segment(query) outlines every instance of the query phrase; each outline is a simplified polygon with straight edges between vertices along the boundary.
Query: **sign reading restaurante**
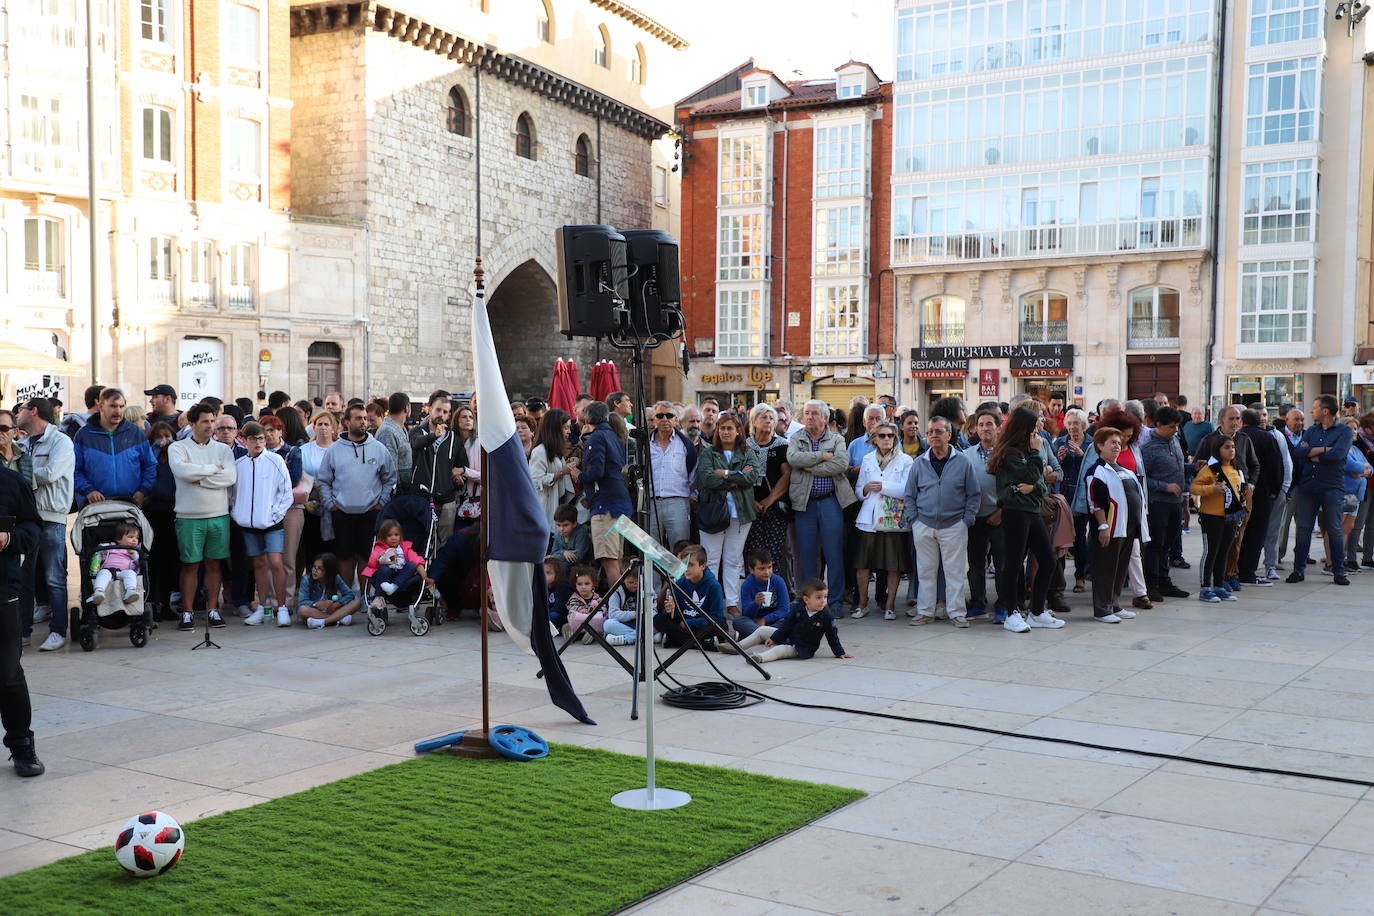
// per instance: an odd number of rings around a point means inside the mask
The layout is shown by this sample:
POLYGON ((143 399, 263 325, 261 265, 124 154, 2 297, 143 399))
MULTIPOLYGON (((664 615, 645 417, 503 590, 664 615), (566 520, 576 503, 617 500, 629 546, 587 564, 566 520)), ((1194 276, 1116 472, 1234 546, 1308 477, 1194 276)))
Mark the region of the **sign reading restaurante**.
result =
POLYGON ((911 371, 914 378, 957 378, 968 374, 971 360, 1009 359, 1011 374, 1015 376, 1055 376, 1072 374, 1074 354, 1072 344, 1028 344, 1023 345, 956 346, 916 347, 911 350, 911 371))

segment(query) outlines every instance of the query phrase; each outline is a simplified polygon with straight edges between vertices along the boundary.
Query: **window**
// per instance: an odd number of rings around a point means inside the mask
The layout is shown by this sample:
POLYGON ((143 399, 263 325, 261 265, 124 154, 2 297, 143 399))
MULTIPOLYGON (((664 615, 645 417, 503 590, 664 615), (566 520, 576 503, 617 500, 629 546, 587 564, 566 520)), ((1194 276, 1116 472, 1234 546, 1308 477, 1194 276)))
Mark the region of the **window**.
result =
POLYGON ((187 294, 192 304, 212 308, 216 303, 213 266, 214 248, 210 241, 196 240, 191 243, 189 261, 189 283, 187 289, 187 294))
POLYGON ((864 193, 866 170, 865 166, 866 126, 861 123, 832 127, 816 127, 815 132, 815 193, 817 198, 860 196, 864 193))
POLYGON ((630 81, 640 85, 645 84, 647 64, 646 53, 642 43, 636 43, 635 52, 630 61, 630 81))
POLYGON ((80 141, 80 125, 74 114, 81 109, 79 103, 56 95, 38 94, 37 90, 32 93, 21 93, 19 97, 19 126, 17 148, 20 166, 35 174, 48 175, 61 174, 73 177, 84 173, 85 157, 80 141), (62 117, 65 106, 67 118, 62 117))
POLYGON ((814 237, 814 272, 816 276, 859 274, 864 273, 864 207, 857 206, 822 208, 817 210, 814 237))
POLYGON ((143 40, 161 43, 169 43, 170 15, 171 0, 140 0, 140 33, 143 40))
POLYGON ((1269 261, 1242 263, 1241 281, 1240 343, 1289 343, 1309 341, 1309 326, 1312 262, 1307 260, 1292 261, 1269 261))
POLYGON ((765 140, 762 135, 737 137, 721 137, 720 142, 720 205, 756 204, 764 202, 765 158, 764 153, 765 140))
POLYGON ((1176 346, 1179 337, 1180 295, 1178 290, 1167 287, 1152 287, 1133 291, 1130 295, 1129 345, 1135 347, 1164 346, 1176 346))
POLYGON ((766 105, 768 101, 768 91, 766 85, 753 85, 746 87, 745 93, 745 103, 744 107, 762 107, 766 105))
POLYGON ((765 358, 764 339, 764 328, 763 289, 718 289, 716 332, 716 359, 761 359, 765 358))
POLYGON ((1321 12, 1323 4, 1318 0, 1252 0, 1250 7, 1250 43, 1252 47, 1316 38, 1320 35, 1321 12))
POLYGON ((261 126, 257 121, 241 118, 231 118, 228 123, 227 141, 227 162, 230 173, 242 180, 261 181, 261 126))
POLYGON ((839 81, 837 92, 837 98, 841 99, 857 97, 863 94, 863 82, 861 78, 847 78, 839 81))
POLYGON ((586 135, 580 135, 575 143, 574 158, 575 171, 577 175, 589 177, 591 173, 591 145, 586 135))
POLYGON ((255 246, 251 244, 236 243, 227 246, 225 266, 228 304, 232 308, 252 308, 254 301, 253 286, 255 246))
POLYGON ((150 301, 162 304, 174 304, 176 300, 174 284, 174 245, 171 237, 153 236, 148 239, 148 272, 146 276, 146 298, 150 301))
POLYGON ((1316 140, 1316 112, 1318 100, 1317 65, 1316 57, 1273 61, 1249 66, 1247 85, 1246 145, 1254 146, 1316 140))
POLYGON ((171 163, 173 154, 172 129, 172 112, 163 108, 145 107, 142 112, 142 159, 171 163))
POLYGON ((719 218, 718 261, 718 278, 722 280, 768 279, 768 268, 765 250, 764 219, 761 213, 740 214, 721 214, 719 218))
POLYGON ((864 352, 863 321, 859 283, 837 286, 818 286, 815 290, 812 329, 812 357, 861 358, 864 352))
POLYGON ((65 265, 63 224, 58 220, 41 217, 31 217, 24 220, 24 287, 31 292, 60 296, 65 295, 65 265))
POLYGON ((960 297, 941 295, 923 300, 921 311, 921 346, 940 346, 961 345, 965 343, 965 327, 966 301, 960 297))
POLYGON ((536 14, 536 36, 539 41, 549 43, 553 42, 554 26, 554 13, 551 0, 541 0, 541 8, 536 14))
POLYGON ((465 96, 461 88, 453 85, 447 93, 446 120, 446 128, 450 133, 461 136, 470 136, 468 109, 465 96))
POLYGON ((669 203, 669 173, 667 168, 662 166, 654 166, 654 174, 653 193, 655 206, 667 207, 669 203))
POLYGON ((594 40, 593 55, 594 65, 608 69, 610 58, 610 39, 608 31, 605 26, 601 25, 594 40))
POLYGON ((1021 298, 1021 344, 1050 343, 1066 343, 1068 326, 1068 301, 1065 295, 1054 292, 1037 292, 1021 298))
POLYGON ((1313 241, 1317 179, 1313 159, 1305 159, 1249 164, 1245 166, 1243 234, 1242 244, 1271 244, 1313 241))
POLYGON ((260 13, 257 9, 237 4, 231 4, 228 9, 225 45, 226 59, 229 64, 253 68, 260 66, 260 13))
POLYGON ((532 121, 528 114, 522 113, 517 119, 515 127, 515 151, 518 156, 528 159, 535 159, 535 139, 532 121))

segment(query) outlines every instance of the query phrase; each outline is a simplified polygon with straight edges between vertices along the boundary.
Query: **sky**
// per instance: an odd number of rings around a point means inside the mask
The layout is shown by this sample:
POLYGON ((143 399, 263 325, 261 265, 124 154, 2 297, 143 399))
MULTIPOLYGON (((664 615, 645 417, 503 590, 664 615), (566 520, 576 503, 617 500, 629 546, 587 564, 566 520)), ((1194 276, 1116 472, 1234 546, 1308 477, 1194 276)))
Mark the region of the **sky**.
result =
POLYGON ((835 68, 851 58, 869 63, 884 81, 894 77, 892 27, 895 12, 893 0, 629 0, 630 4, 683 37, 691 46, 672 55, 668 72, 653 73, 652 80, 672 100, 679 99, 752 56, 786 80, 798 78, 792 71, 800 70, 804 77, 832 76, 835 68))

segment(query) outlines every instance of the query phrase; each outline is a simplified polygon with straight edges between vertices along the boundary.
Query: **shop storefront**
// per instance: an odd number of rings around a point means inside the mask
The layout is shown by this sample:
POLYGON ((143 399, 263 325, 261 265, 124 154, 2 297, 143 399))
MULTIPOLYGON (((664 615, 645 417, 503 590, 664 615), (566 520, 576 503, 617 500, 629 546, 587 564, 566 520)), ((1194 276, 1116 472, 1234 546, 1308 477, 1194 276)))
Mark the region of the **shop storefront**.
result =
POLYGON ((1266 406, 1275 407, 1286 404, 1302 405, 1304 398, 1304 377, 1301 373, 1287 375, 1232 375, 1227 377, 1228 404, 1248 404, 1258 401, 1263 402, 1266 406))
POLYGON ((918 409, 927 414, 931 404, 941 396, 962 396, 970 407, 984 400, 1002 401, 1014 393, 1026 393, 1047 401, 1054 395, 1072 402, 1068 391, 1074 369, 1073 346, 1065 344, 1032 344, 1028 345, 924 347, 912 348, 910 372, 912 379, 919 379, 924 400, 918 409))
POLYGON ((731 367, 702 369, 697 377, 693 401, 699 404, 709 397, 715 399, 722 410, 734 410, 746 412, 759 403, 772 403, 781 397, 779 385, 780 374, 783 370, 766 367, 731 367))

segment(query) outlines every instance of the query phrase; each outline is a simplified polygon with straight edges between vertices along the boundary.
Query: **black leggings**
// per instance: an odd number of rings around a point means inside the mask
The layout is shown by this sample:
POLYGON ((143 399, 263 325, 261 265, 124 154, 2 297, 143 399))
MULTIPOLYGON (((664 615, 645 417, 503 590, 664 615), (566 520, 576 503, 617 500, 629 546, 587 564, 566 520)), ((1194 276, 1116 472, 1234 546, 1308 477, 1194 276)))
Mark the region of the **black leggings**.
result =
POLYGON ((0 602, 0 722, 3 726, 5 746, 12 748, 34 736, 30 728, 32 715, 28 689, 21 663, 19 601, 0 602))
POLYGON ((1008 611, 1019 610, 1023 603, 1018 582, 1028 550, 1036 562, 1036 573, 1032 583, 1031 614, 1038 614, 1044 611, 1050 584, 1056 565, 1048 532, 1038 512, 1029 512, 1013 509, 1002 509, 1002 525, 1004 540, 1004 560, 998 571, 999 575, 998 589, 1000 598, 1006 602, 1008 611))
POLYGON ((1198 518, 1202 530, 1204 543, 1204 553, 1201 565, 1201 587, 1206 588, 1222 586, 1226 579, 1226 568, 1228 556, 1238 528, 1237 522, 1228 520, 1220 516, 1199 513, 1198 518))

